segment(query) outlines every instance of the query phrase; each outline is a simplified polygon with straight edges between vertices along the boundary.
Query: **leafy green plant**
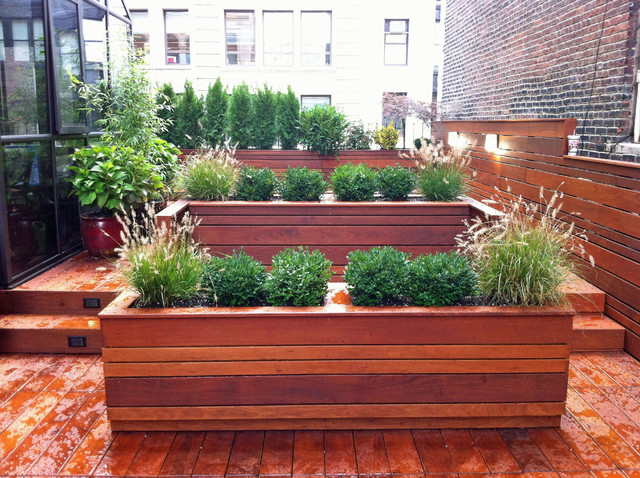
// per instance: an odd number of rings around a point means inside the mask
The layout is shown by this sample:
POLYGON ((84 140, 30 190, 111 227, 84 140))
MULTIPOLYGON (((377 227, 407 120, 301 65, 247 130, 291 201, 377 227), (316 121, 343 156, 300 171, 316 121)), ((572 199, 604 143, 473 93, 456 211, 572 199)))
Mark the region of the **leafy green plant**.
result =
POLYGON ((424 138, 416 138, 414 141, 414 146, 416 150, 420 150, 420 148, 424 145, 426 146, 432 143, 431 139, 426 138, 422 137, 424 138))
POLYGON ((334 193, 339 201, 373 201, 377 185, 377 176, 376 172, 363 162, 356 165, 352 163, 344 163, 335 168, 330 178, 334 193))
POLYGON ((321 306, 328 291, 328 283, 332 275, 332 263, 317 249, 310 252, 308 248, 301 247, 297 250, 291 247, 282 251, 273 257, 272 262, 273 267, 265 284, 268 303, 275 306, 321 306))
POLYGON ((186 80, 184 86, 184 91, 178 98, 176 109, 176 136, 177 144, 183 148, 196 148, 202 141, 203 132, 200 121, 204 113, 204 109, 202 99, 197 96, 191 82, 186 80))
POLYGON ((409 266, 409 255, 389 246, 371 248, 369 251, 358 250, 348 253, 348 263, 344 276, 345 281, 354 305, 372 306, 391 305, 397 305, 403 303, 407 290, 409 266))
POLYGON ((156 138, 151 144, 147 157, 149 161, 156 169, 169 194, 171 194, 172 188, 180 167, 179 156, 182 152, 172 144, 160 138, 156 138))
POLYGON ((227 134, 230 140, 231 144, 240 149, 246 149, 252 144, 253 132, 253 116, 252 97, 248 87, 244 82, 234 88, 228 104, 227 114, 225 118, 227 134))
POLYGON ((354 122, 350 123, 346 130, 344 143, 342 147, 349 150, 367 150, 371 148, 371 145, 374 139, 375 134, 372 130, 365 129, 364 125, 362 121, 354 122))
POLYGON ((303 110, 300 115, 300 120, 301 142, 307 149, 315 150, 321 155, 327 155, 331 153, 336 153, 343 142, 346 128, 348 124, 345 116, 332 106, 322 105, 317 105, 312 109, 303 110))
POLYGON ((416 183, 416 177, 415 173, 412 169, 397 165, 395 166, 388 166, 377 171, 378 189, 384 199, 394 201, 403 201, 407 200, 409 195, 415 187, 416 183))
POLYGON ((279 180, 277 188, 279 193, 285 201, 319 201, 321 196, 328 189, 328 183, 323 179, 323 175, 320 171, 314 170, 310 170, 305 167, 289 167, 286 171, 283 179, 279 180))
POLYGON ((213 85, 210 84, 206 96, 204 108, 204 115, 202 120, 203 136, 207 144, 213 147, 217 146, 222 147, 225 143, 224 123, 228 100, 228 94, 222 83, 221 79, 218 77, 213 85))
POLYGON ((265 84, 262 90, 261 88, 255 93, 253 102, 254 112, 253 137, 253 145, 259 149, 272 149, 277 140, 278 134, 276 126, 276 98, 270 88, 265 84))
POLYGON ((379 145, 383 149, 392 150, 390 149, 395 149, 399 138, 399 132, 395 129, 393 121, 386 127, 383 127, 376 130, 375 135, 375 143, 379 145))
POLYGON ((232 150, 217 148, 214 149, 201 150, 190 155, 183 164, 177 183, 194 199, 223 201, 229 198, 233 193, 238 177, 239 169, 232 150))
POLYGON ((205 264, 204 269, 202 287, 209 297, 217 306, 228 307, 238 307, 258 305, 264 300, 264 286, 267 276, 266 267, 243 251, 238 252, 234 250, 233 255, 225 257, 213 257, 205 264))
POLYGON ((238 200, 247 201, 267 201, 271 200, 274 194, 276 186, 276 176, 273 170, 269 168, 256 168, 252 166, 243 166, 240 170, 238 181, 236 185, 234 197, 238 200))
POLYGON ((456 252, 450 253, 439 253, 431 255, 421 255, 409 262, 408 296, 414 305, 421 306, 439 306, 452 305, 458 302, 463 298, 473 293, 477 278, 469 260, 456 252))
POLYGON ((169 83, 164 83, 156 93, 155 99, 158 106, 158 117, 162 120, 163 128, 158 134, 159 137, 170 143, 177 144, 176 130, 175 128, 176 120, 175 107, 177 103, 177 96, 172 85, 169 83))
POLYGON ((278 137, 280 142, 281 148, 287 150, 296 149, 300 139, 300 127, 299 123, 300 115, 300 104, 295 93, 289 85, 286 93, 279 93, 276 95, 277 99, 276 121, 278 137))
POLYGON ((73 156, 76 165, 68 168, 74 173, 69 179, 72 185, 71 194, 78 196, 80 204, 86 208, 98 207, 104 215, 109 216, 126 206, 131 206, 142 203, 154 197, 163 186, 161 178, 154 167, 141 156, 135 154, 132 148, 115 146, 99 145, 91 148, 82 148, 76 151, 73 156))
POLYGON ((192 237, 196 225, 188 214, 168 229, 165 223, 158 225, 152 207, 148 207, 142 219, 133 213, 123 219, 125 232, 124 243, 119 251, 120 260, 118 264, 126 282, 139 296, 138 305, 169 307, 180 301, 189 301, 198 295, 203 267, 206 255, 202 253, 192 237))
POLYGON ((490 303, 501 305, 540 306, 562 303, 564 295, 560 287, 569 272, 575 270, 571 257, 575 254, 588 257, 593 266, 593 258, 587 255, 581 242, 586 240, 585 234, 576 234, 573 223, 568 223, 557 217, 563 195, 555 190, 548 202, 541 187, 540 194, 540 204, 527 203, 520 198, 510 201, 500 197, 498 202, 504 213, 499 219, 486 223, 477 218, 459 239, 459 245, 465 254, 470 257, 478 274, 479 290, 490 303))

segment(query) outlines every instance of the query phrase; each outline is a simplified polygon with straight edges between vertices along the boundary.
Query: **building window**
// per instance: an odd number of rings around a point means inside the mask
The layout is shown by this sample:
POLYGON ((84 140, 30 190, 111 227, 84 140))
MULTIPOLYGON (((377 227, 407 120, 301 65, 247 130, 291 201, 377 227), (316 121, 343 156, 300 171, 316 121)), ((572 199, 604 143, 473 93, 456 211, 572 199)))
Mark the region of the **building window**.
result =
POLYGON ((441 21, 441 0, 436 0, 435 13, 435 19, 436 23, 440 23, 441 21))
POLYGON ((432 95, 432 103, 437 103, 438 93, 439 70, 439 69, 440 68, 436 65, 433 69, 432 95))
POLYGON ((226 63, 229 65, 242 65, 255 64, 256 41, 255 40, 255 15, 254 11, 225 11, 226 54, 226 63))
POLYGON ((293 11, 263 11, 264 52, 264 66, 293 66, 293 11))
POLYGON ((166 47, 166 64, 190 64, 190 37, 188 32, 190 28, 188 24, 188 11, 164 11, 166 47))
POLYGON ((331 95, 301 95, 301 109, 304 110, 308 109, 312 109, 316 106, 331 106, 331 95))
POLYGON ((386 19, 384 27, 384 65, 407 65, 408 61, 408 46, 409 20, 400 20, 386 19))
POLYGON ((134 47, 140 52, 147 55, 150 53, 150 35, 149 33, 150 29, 148 11, 146 10, 139 11, 131 11, 130 15, 132 22, 132 28, 134 47))
POLYGON ((301 11, 301 62, 302 66, 330 66, 332 57, 331 35, 332 21, 330 11, 301 11))

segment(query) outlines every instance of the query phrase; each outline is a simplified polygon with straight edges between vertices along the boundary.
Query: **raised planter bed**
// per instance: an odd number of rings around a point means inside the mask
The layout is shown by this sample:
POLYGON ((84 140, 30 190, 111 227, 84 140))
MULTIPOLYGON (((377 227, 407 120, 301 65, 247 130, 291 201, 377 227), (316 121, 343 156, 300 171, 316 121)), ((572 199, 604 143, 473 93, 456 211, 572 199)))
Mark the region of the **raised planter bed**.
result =
POLYGON ((177 202, 158 214, 158 220, 169 222, 187 212, 201 221, 195 232, 196 240, 212 254, 230 254, 232 250, 243 247, 246 253, 269 265, 273 255, 287 247, 307 246, 320 249, 333 263, 336 274, 341 274, 347 261, 347 253, 353 250, 388 244, 413 255, 451 251, 455 245, 455 236, 465 230, 464 221, 480 213, 479 203, 475 202, 342 202, 212 202, 183 200, 177 202))
POLYGON ((568 308, 466 307, 421 308, 415 307, 360 307, 334 304, 312 308, 259 308, 129 309, 136 296, 125 292, 100 314, 103 337, 103 352, 108 415, 113 430, 311 429, 559 426, 564 409, 568 377, 569 345, 573 312, 568 308))

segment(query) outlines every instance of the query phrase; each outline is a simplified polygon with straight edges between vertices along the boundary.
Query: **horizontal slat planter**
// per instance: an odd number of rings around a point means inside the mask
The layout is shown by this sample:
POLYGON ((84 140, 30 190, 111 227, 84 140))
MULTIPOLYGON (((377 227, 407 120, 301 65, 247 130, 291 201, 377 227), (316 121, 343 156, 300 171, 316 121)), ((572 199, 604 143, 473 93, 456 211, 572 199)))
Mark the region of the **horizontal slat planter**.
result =
POLYGON ((205 250, 217 255, 229 254, 235 249, 244 248, 245 252, 269 266, 273 255, 288 247, 306 246, 319 249, 334 263, 334 273, 340 274, 347 262, 347 255, 350 251, 382 245, 391 245, 414 255, 450 251, 456 244, 455 237, 465 229, 464 222, 480 212, 468 202, 360 202, 356 203, 334 202, 234 202, 179 201, 157 215, 160 221, 170 221, 187 211, 201 222, 194 234, 205 250))
POLYGON ((497 194, 496 187, 504 197, 521 196, 529 202, 539 201, 540 185, 552 190, 559 187, 564 194, 560 215, 585 231, 589 241, 584 247, 595 259, 595 269, 584 264, 584 275, 587 280, 606 293, 604 313, 626 327, 625 350, 640 359, 640 217, 640 164, 594 158, 566 156, 566 134, 572 134, 576 126, 576 119, 545 119, 541 120, 493 121, 450 121, 434 123, 432 131, 436 140, 447 141, 449 132, 457 132, 463 138, 469 140, 470 169, 474 172, 469 195, 478 200, 486 200, 497 194), (484 134, 499 134, 498 152, 489 152, 483 147, 485 143, 484 134))
POLYGON ((113 430, 284 429, 325 428, 392 428, 557 426, 564 411, 568 373, 569 344, 573 314, 569 308, 470 307, 421 308, 417 307, 358 307, 332 304, 322 308, 253 308, 137 309, 128 307, 136 297, 125 292, 100 314, 103 336, 103 353, 108 414, 113 430))

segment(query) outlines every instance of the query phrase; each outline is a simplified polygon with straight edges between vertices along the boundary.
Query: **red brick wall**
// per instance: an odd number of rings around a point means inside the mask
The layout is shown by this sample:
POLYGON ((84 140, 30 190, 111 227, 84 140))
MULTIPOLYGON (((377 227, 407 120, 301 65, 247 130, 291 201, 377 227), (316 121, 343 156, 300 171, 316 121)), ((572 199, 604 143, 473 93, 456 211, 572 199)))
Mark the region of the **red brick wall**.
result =
POLYGON ((443 83, 443 102, 452 119, 494 119, 574 117, 578 119, 578 134, 584 134, 581 155, 635 161, 636 157, 609 153, 605 143, 615 143, 631 134, 634 91, 637 1, 607 0, 448 0, 446 6, 443 83))

